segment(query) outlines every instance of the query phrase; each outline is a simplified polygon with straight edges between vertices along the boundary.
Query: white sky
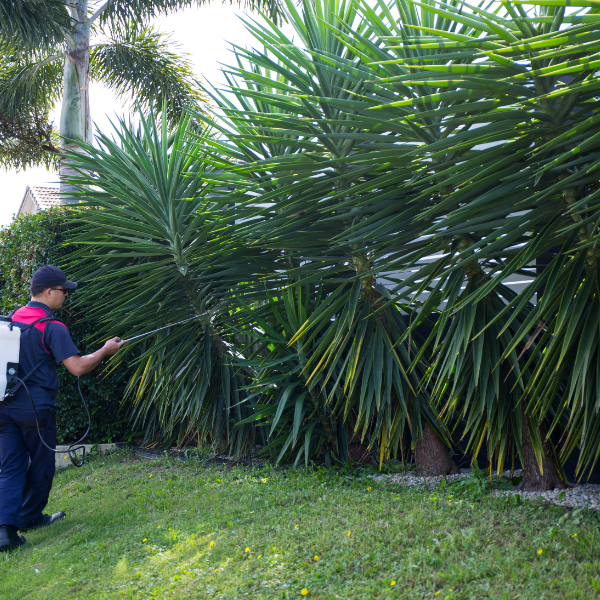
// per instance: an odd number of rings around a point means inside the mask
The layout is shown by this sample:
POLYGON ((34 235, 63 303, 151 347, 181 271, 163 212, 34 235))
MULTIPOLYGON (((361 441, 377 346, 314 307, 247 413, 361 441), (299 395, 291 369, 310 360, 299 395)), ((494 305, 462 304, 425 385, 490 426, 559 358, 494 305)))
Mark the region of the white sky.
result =
MULTIPOLYGON (((239 17, 245 15, 239 7, 213 0, 213 4, 185 10, 161 18, 157 22, 161 31, 172 32, 172 40, 178 43, 181 51, 189 54, 198 79, 205 78, 214 85, 225 82, 220 70, 219 63, 231 63, 228 41, 243 47, 253 47, 253 38, 246 30, 239 17)), ((0 226, 9 224, 23 197, 27 185, 58 185, 58 175, 41 168, 36 168, 21 172, 0 170, 0 226)), ((92 116, 96 126, 101 130, 108 131, 112 128, 108 119, 115 120, 115 115, 124 114, 123 102, 115 97, 112 91, 93 83, 90 87, 90 104, 92 116)), ((55 124, 59 121, 57 108, 52 117, 55 124)))

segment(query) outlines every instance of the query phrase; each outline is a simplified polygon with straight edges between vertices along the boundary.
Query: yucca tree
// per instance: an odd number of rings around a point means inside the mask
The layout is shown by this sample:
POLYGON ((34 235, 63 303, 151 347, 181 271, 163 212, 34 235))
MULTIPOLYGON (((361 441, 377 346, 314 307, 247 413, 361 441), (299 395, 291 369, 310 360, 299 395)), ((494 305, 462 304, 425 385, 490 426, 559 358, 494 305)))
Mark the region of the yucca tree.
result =
MULTIPOLYGON (((350 441, 353 436, 355 418, 344 418, 341 394, 331 382, 326 382, 324 377, 311 378, 304 367, 309 361, 323 339, 315 336, 307 345, 301 338, 291 343, 310 314, 323 307, 325 301, 324 286, 311 284, 287 288, 279 292, 279 298, 269 297, 270 314, 261 315, 247 306, 247 310, 253 326, 249 330, 248 335, 252 342, 248 358, 239 360, 239 365, 250 368, 256 374, 248 388, 256 398, 255 413, 239 424, 255 423, 264 429, 263 438, 268 442, 259 454, 275 456, 275 460, 308 465, 311 460, 324 461, 329 468, 333 462, 344 463, 353 457, 350 441)), ((340 373, 334 372, 332 379, 337 380, 340 373)))
MULTIPOLYGON (((513 3, 483 7, 456 2, 399 2, 387 6, 380 2, 375 10, 363 3, 363 13, 374 33, 373 37, 356 36, 352 44, 377 73, 370 83, 377 98, 362 96, 373 104, 367 113, 380 116, 379 130, 386 130, 389 122, 408 124, 413 134, 399 141, 413 144, 411 174, 405 184, 423 208, 413 224, 416 241, 409 246, 389 241, 390 252, 403 256, 393 266, 413 270, 395 289, 396 301, 428 293, 421 311, 439 313, 429 342, 437 345, 428 379, 435 382, 434 394, 446 414, 466 428, 470 447, 475 453, 486 442, 489 460, 501 470, 512 443, 526 468, 525 488, 538 489, 563 485, 553 465, 551 430, 571 418, 563 457, 581 442, 585 461, 598 456, 597 393, 585 365, 595 370, 593 325, 586 340, 572 337, 594 313, 595 258, 593 253, 596 222, 586 198, 597 186, 595 130, 598 86, 594 56, 599 46, 597 9, 592 8, 567 16, 561 2, 513 3), (519 295, 506 286, 507 279, 515 275, 537 278, 519 295), (547 253, 554 255, 549 267, 535 271, 536 261, 548 262, 547 253), (577 310, 565 321, 568 309, 578 297, 577 310), (382 88, 395 97, 380 102, 382 88), (557 326, 562 343, 555 341, 557 326)), ((394 233, 394 219, 382 209, 376 223, 377 236, 383 242, 394 233)))
MULTIPOLYGON (((403 432, 410 430, 413 449, 426 432, 431 440, 431 455, 416 451, 421 471, 447 472, 456 468, 439 436, 449 443, 448 437, 429 407, 427 390, 419 387, 419 376, 405 372, 412 361, 409 341, 403 339, 406 315, 387 303, 385 288, 375 275, 384 271, 389 259, 363 235, 340 243, 339 237, 352 233, 369 214, 365 206, 372 201, 371 181, 377 177, 379 155, 373 156, 371 147, 388 143, 390 133, 370 134, 375 119, 356 111, 369 105, 354 98, 363 93, 371 71, 344 40, 354 31, 367 36, 366 25, 359 21, 356 2, 304 2, 301 14, 291 2, 285 3, 285 14, 301 43, 295 44, 268 20, 248 26, 264 52, 236 50, 237 65, 228 68, 230 92, 212 94, 221 114, 223 140, 214 149, 241 162, 236 172, 248 180, 232 199, 254 216, 240 232, 244 243, 280 253, 281 285, 300 285, 319 279, 325 299, 323 309, 307 311, 305 322, 287 342, 293 345, 303 338, 309 346, 297 348, 308 355, 300 373, 310 382, 321 381, 329 402, 343 405, 344 418, 355 418, 355 433, 371 445, 377 443, 383 455, 400 450, 403 432)), ((418 213, 417 206, 406 197, 405 224, 418 213)), ((390 208, 404 197, 396 191, 387 198, 390 208)))
MULTIPOLYGON (((315 25, 303 39, 311 56, 323 62, 328 75, 342 79, 334 94, 298 88, 299 73, 312 73, 307 60, 298 70, 284 49, 290 45, 277 34, 260 35, 273 38, 269 52, 281 62, 280 73, 295 72, 295 82, 284 92, 295 100, 295 106, 266 90, 258 92, 261 102, 304 113, 305 128, 300 119, 262 121, 263 114, 242 117, 266 138, 303 131, 302 149, 283 153, 286 162, 328 156, 330 169, 289 169, 289 203, 298 198, 289 214, 303 217, 303 224, 260 223, 261 231, 285 247, 284 231, 302 232, 317 242, 322 227, 348 218, 347 213, 354 210, 353 221, 328 238, 335 243, 313 244, 310 261, 302 261, 301 247, 287 246, 302 262, 294 272, 323 276, 325 265, 335 271, 332 258, 340 251, 361 269, 362 281, 387 270, 411 269, 413 274, 401 276, 393 298, 399 303, 414 297, 419 314, 437 313, 434 330, 414 363, 433 353, 434 364, 424 382, 434 382, 434 395, 445 414, 465 424, 470 448, 475 454, 486 443, 489 461, 502 470, 506 457, 517 452, 526 468, 525 486, 529 489, 562 486, 552 448, 551 428, 577 414, 560 407, 564 380, 556 364, 553 375, 546 371, 545 405, 539 403, 532 383, 540 373, 540 347, 534 342, 546 323, 536 322, 530 299, 537 293, 544 308, 543 294, 550 271, 535 273, 531 268, 555 246, 557 229, 552 224, 564 206, 546 202, 556 190, 556 182, 532 159, 536 145, 551 150, 546 137, 557 125, 568 124, 575 114, 590 127, 595 123, 592 99, 596 89, 593 58, 597 17, 593 14, 565 17, 561 7, 511 6, 491 12, 482 7, 465 8, 460 2, 362 5, 363 19, 357 28, 349 16, 340 14, 337 21, 318 16, 319 24, 337 41, 344 41, 350 61, 341 49, 334 52, 314 44, 315 25), (336 131, 320 132, 319 102, 339 111, 334 125, 344 123, 344 169, 354 168, 351 193, 324 182, 338 173, 336 151, 315 149, 317 141, 336 139, 336 131), (524 293, 516 294, 505 282, 512 275, 540 277, 524 293), (561 57, 557 67, 539 73, 521 64, 529 60, 535 68, 537 48, 552 61, 561 57), (546 96, 557 95, 555 112, 549 115, 546 96), (562 21, 575 27, 573 34, 558 33, 562 21), (572 82, 559 80, 564 70, 577 74, 572 82), (533 39, 535 53, 523 40, 533 39), (299 194, 304 184, 311 192, 299 194), (316 252, 327 259, 314 260, 316 252)), ((575 422, 579 423, 565 452, 595 433, 592 404, 575 422)), ((262 180, 281 182, 281 161, 271 156, 262 180)), ((330 345, 320 357, 323 370, 335 359, 343 360, 343 347, 330 345)), ((582 181, 589 187, 598 181, 594 171, 582 181)), ((580 353, 578 368, 592 356, 580 353)), ((307 330, 315 326, 315 318, 307 319, 307 330)), ((320 316, 323 328, 332 315, 320 316)), ((265 64, 267 57, 248 60, 265 64)), ((309 82, 320 81, 317 70, 309 82)), ((303 18, 313 10, 305 5, 303 18)), ((244 74, 245 81, 259 78, 244 74)), ((593 138, 585 146, 595 148, 593 138)))
MULTIPOLYGON (((83 208, 72 213, 83 229, 74 239, 80 249, 74 258, 79 266, 76 276, 85 282, 80 300, 94 299, 94 314, 105 327, 97 335, 118 329, 123 339, 180 321, 184 322, 125 346, 129 362, 133 364, 127 392, 133 403, 135 429, 145 431, 145 442, 182 443, 197 442, 214 444, 216 449, 242 454, 253 443, 250 427, 231 427, 253 413, 243 400, 250 373, 235 366, 238 354, 224 326, 230 316, 226 299, 240 288, 244 276, 251 277, 266 259, 248 249, 236 246, 234 218, 221 193, 224 163, 217 163, 203 152, 202 140, 211 134, 207 130, 200 132, 190 117, 185 115, 171 134, 166 113, 158 123, 140 114, 141 126, 121 122, 112 139, 102 134, 95 145, 82 145, 83 152, 68 155, 79 175, 69 181, 80 190, 77 198, 85 202, 83 208)), ((123 353, 115 358, 114 367, 119 363, 123 353)), ((250 301, 253 295, 239 292, 250 301)))
MULTIPOLYGON (((0 11, 0 122, 20 117, 21 128, 1 132, 14 149, 0 164, 6 167, 47 161, 46 150, 58 155, 61 148, 76 148, 78 140, 90 143, 92 139, 92 123, 89 105, 89 81, 101 81, 118 94, 131 97, 146 110, 160 111, 165 102, 171 123, 176 122, 184 106, 201 105, 203 100, 188 59, 173 46, 167 36, 158 32, 150 22, 156 16, 201 3, 197 0, 46 0, 17 0, 8 2, 3 0, 0 11), (57 148, 57 136, 50 136, 46 128, 34 127, 40 119, 46 124, 48 112, 57 102, 61 102, 60 124, 57 132, 62 138, 62 146, 57 148), (24 115, 29 115, 31 123, 28 128, 23 121, 24 115)), ((274 15, 278 10, 277 1, 267 0, 256 5, 271 8, 274 15)), ((61 177, 70 173, 68 161, 61 163, 61 177)), ((68 193, 68 187, 63 183, 62 190, 68 193)), ((63 195, 63 201, 69 201, 69 195, 63 195)))

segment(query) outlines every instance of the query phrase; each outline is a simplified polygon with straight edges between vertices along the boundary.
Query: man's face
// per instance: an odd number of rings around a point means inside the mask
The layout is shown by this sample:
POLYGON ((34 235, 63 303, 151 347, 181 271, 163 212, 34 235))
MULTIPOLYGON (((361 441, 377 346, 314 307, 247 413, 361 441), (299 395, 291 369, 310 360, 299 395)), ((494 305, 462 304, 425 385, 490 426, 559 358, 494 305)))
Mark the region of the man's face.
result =
POLYGON ((64 304, 68 294, 68 290, 67 290, 62 286, 58 285, 51 288, 46 288, 44 291, 44 302, 47 306, 53 310, 57 310, 61 308, 64 304))

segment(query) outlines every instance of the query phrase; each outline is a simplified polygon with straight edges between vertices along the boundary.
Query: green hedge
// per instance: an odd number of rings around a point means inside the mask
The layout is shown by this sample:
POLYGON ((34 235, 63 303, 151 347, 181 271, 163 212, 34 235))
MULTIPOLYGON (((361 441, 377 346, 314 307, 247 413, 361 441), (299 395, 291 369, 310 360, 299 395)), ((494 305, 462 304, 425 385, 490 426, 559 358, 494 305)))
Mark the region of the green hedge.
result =
MULTIPOLYGON (((69 248, 61 245, 65 239, 67 231, 65 208, 57 208, 31 215, 20 216, 10 226, 0 228, 0 314, 7 314, 29 301, 29 284, 32 274, 43 264, 54 264, 63 268, 68 274, 68 268, 63 259, 69 248)), ((127 407, 121 406, 125 383, 120 370, 106 376, 98 369, 80 378, 82 390, 92 414, 92 427, 88 441, 93 442, 104 442, 127 438, 128 432, 127 407)), ((58 443, 74 441, 85 431, 88 420, 77 389, 77 379, 70 374, 63 365, 58 366, 59 388, 57 413, 58 443)), ((83 355, 98 349, 98 344, 91 344, 87 341, 94 333, 95 323, 85 318, 85 308, 72 309, 68 303, 62 310, 56 312, 57 317, 67 325, 74 341, 83 355)))

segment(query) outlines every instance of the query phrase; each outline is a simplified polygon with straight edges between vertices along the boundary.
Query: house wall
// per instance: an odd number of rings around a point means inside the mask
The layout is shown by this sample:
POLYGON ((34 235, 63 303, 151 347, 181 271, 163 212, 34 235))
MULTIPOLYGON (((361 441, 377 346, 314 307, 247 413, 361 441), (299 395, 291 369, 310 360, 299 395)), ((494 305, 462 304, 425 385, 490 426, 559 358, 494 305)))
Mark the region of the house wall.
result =
POLYGON ((18 214, 36 214, 38 211, 37 206, 33 200, 30 193, 28 192, 25 197, 21 208, 18 214))

